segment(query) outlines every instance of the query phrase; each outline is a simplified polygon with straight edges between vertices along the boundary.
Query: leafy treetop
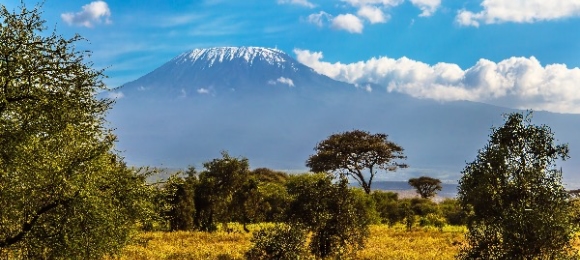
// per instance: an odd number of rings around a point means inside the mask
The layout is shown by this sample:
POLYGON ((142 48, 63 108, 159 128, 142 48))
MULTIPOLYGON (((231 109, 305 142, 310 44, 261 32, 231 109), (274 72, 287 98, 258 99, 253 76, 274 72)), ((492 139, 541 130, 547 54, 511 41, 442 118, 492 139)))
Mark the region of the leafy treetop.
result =
POLYGON ((441 181, 438 179, 433 178, 426 176, 421 176, 423 177, 409 179, 408 183, 417 190, 417 193, 423 198, 429 198, 435 196, 437 192, 442 190, 441 181))
POLYGON ((382 133, 372 134, 366 131, 356 130, 340 133, 331 135, 325 140, 317 144, 315 148, 316 154, 310 156, 305 165, 315 172, 337 172, 341 175, 349 176, 357 180, 366 193, 370 193, 373 180, 379 170, 394 171, 398 168, 406 168, 407 165, 397 161, 407 158, 403 154, 403 148, 395 143, 387 140, 387 135, 382 133), (364 169, 368 169, 369 176, 367 181, 365 177, 364 169))
POLYGON ((521 113, 508 114, 504 126, 492 129, 489 142, 478 154, 475 160, 466 166, 459 184, 459 201, 463 209, 470 213, 468 220, 467 246, 461 250, 460 259, 564 259, 570 250, 570 241, 574 233, 574 225, 571 225, 569 195, 564 188, 561 179, 561 171, 556 168, 555 161, 558 159, 567 160, 569 150, 567 144, 555 144, 554 134, 547 125, 535 125, 531 123, 532 112, 525 115, 521 113))

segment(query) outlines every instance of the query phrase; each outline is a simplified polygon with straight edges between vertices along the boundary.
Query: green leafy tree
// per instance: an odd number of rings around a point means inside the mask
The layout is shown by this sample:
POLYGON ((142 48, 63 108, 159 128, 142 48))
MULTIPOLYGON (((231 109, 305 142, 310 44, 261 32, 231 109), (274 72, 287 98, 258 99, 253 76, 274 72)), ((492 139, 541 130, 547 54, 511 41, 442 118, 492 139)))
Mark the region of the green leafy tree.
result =
POLYGON ((195 188, 198 183, 195 169, 192 167, 188 169, 186 177, 175 175, 171 176, 164 185, 163 190, 166 206, 163 215, 169 223, 169 228, 171 231, 184 230, 194 230, 195 203, 194 202, 195 188))
POLYGON ((199 182, 195 190, 195 205, 196 209, 195 226, 202 231, 212 231, 216 230, 216 223, 220 222, 225 224, 233 219, 235 207, 232 202, 232 199, 235 193, 239 190, 247 183, 249 176, 249 163, 247 158, 239 158, 231 157, 228 153, 224 151, 221 158, 214 159, 203 164, 204 170, 199 175, 199 182))
POLYGON ((264 220, 264 211, 260 209, 265 203, 259 191, 259 181, 255 178, 250 178, 241 185, 239 189, 234 192, 232 196, 231 209, 233 216, 232 220, 242 223, 243 229, 247 232, 249 232, 246 225, 249 223, 255 223, 264 220))
POLYGON ((408 184, 416 189, 417 193, 423 198, 426 199, 432 197, 434 197, 437 193, 437 191, 441 191, 442 190, 441 181, 438 179, 433 178, 426 176, 421 176, 423 177, 409 179, 408 184))
POLYGON ((334 184, 331 177, 326 174, 320 173, 318 174, 306 174, 290 178, 287 184, 289 194, 293 199, 288 209, 288 220, 293 225, 302 226, 313 233, 309 246, 312 253, 318 257, 341 256, 358 249, 364 247, 365 241, 369 234, 369 225, 372 218, 365 201, 357 199, 356 195, 348 187, 348 183, 343 177, 338 183, 334 184))
POLYGON ((471 212, 468 218, 467 246, 460 251, 459 259, 564 259, 571 250, 570 241, 574 233, 574 225, 571 226, 569 196, 561 183, 561 170, 556 169, 555 160, 568 158, 568 146, 554 143, 554 135, 548 126, 531 124, 531 112, 525 115, 521 113, 507 114, 505 124, 498 128, 492 128, 489 142, 478 154, 475 160, 466 166, 459 184, 459 200, 464 210, 471 212))
POLYGON ((0 234, 0 258, 31 259, 99 259, 106 254, 113 254, 125 245, 143 212, 142 199, 149 188, 145 183, 145 178, 126 166, 114 150, 115 135, 106 127, 105 114, 112 104, 111 100, 97 98, 98 92, 106 90, 102 81, 103 71, 91 69, 92 64, 85 61, 86 53, 74 50, 74 44, 82 39, 78 36, 66 39, 55 33, 49 34, 44 32, 44 25, 39 8, 29 9, 22 3, 18 11, 12 12, 0 3, 0 148, 0 234))
POLYGON ((382 133, 372 134, 368 132, 359 130, 355 130, 331 135, 325 140, 317 144, 315 148, 316 154, 310 156, 305 165, 310 168, 312 172, 337 172, 341 175, 352 177, 358 182, 367 194, 370 194, 373 180, 379 170, 388 171, 394 171, 398 168, 404 168, 408 166, 397 161, 406 158, 403 154, 403 148, 395 143, 387 140, 387 135, 382 133), (368 170, 368 180, 365 176, 365 169, 368 170))

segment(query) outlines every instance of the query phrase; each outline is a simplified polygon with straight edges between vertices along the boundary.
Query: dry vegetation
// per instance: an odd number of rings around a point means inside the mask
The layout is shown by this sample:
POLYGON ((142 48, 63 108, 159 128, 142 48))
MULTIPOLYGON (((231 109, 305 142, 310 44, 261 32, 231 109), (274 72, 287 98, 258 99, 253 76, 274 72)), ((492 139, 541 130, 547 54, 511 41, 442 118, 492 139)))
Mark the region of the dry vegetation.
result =
MULTIPOLYGON (((243 259, 244 254, 250 247, 251 234, 245 233, 236 227, 232 233, 221 231, 213 233, 197 232, 147 232, 139 234, 136 243, 125 248, 119 259, 133 259, 138 260, 143 259, 243 259)), ((407 232, 404 226, 389 227, 385 225, 372 225, 371 232, 365 249, 356 253, 352 258, 359 259, 453 259, 463 238, 465 228, 448 226, 441 232, 433 228, 418 228, 411 232, 407 232)), ((253 231, 261 226, 252 226, 253 231)))
MULTIPOLYGON (((145 232, 138 235, 137 242, 125 248, 118 260, 186 259, 244 259, 244 254, 250 247, 251 233, 246 233, 236 226, 233 232, 218 231, 214 233, 196 232, 145 232)), ((369 259, 416 260, 429 259, 437 260, 454 259, 464 238, 466 227, 446 226, 442 232, 434 228, 418 228, 408 233, 403 225, 391 227, 384 225, 372 225, 371 234, 367 242, 366 248, 352 256, 353 259, 369 259)), ((575 248, 580 250, 580 241, 577 237, 574 243, 575 248)), ((251 230, 257 230, 265 225, 253 225, 251 230)))

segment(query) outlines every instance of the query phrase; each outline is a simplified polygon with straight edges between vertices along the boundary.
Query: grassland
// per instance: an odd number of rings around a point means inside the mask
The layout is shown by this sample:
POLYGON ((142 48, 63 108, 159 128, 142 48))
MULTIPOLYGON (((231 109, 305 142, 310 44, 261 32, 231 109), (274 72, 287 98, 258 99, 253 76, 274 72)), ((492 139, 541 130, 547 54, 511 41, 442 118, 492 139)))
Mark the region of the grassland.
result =
MULTIPOLYGON (((243 259, 244 252, 250 248, 251 233, 246 233, 235 228, 233 232, 227 232, 219 231, 214 233, 194 232, 146 232, 139 234, 134 244, 126 247, 119 259, 127 260, 132 259, 138 260, 161 259, 243 259)), ((352 258, 359 259, 452 259, 464 237, 465 227, 445 227, 442 232, 436 229, 424 228, 418 228, 411 232, 407 232, 403 226, 389 227, 385 225, 372 225, 371 234, 367 242, 366 248, 356 253, 352 258)), ((261 226, 252 226, 253 231, 261 226)))

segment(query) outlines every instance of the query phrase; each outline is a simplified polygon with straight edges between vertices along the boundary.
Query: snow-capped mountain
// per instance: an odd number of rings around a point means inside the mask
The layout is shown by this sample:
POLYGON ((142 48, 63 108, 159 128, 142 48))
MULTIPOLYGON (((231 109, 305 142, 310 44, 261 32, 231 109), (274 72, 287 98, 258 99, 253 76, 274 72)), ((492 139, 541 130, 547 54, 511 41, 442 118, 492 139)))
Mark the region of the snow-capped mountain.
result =
MULTIPOLYGON (((190 52, 185 52, 174 59, 178 63, 184 63, 188 62, 195 63, 199 62, 203 64, 209 64, 208 67, 212 67, 217 62, 222 63, 240 59, 252 66, 254 61, 265 62, 271 65, 282 67, 289 60, 293 60, 280 50, 258 47, 216 47, 218 48, 202 49, 196 49, 190 52)), ((290 61, 290 65, 294 68, 295 63, 290 61)))
POLYGON ((200 49, 184 52, 150 73, 132 82, 125 84, 122 88, 122 92, 137 95, 142 95, 147 92, 173 96, 192 96, 201 94, 218 95, 226 95, 234 92, 238 95, 257 94, 263 94, 271 92, 294 92, 313 91, 331 88, 351 89, 352 85, 337 82, 325 76, 318 74, 312 69, 298 62, 293 58, 280 50, 260 47, 217 47, 219 48, 200 49))
MULTIPOLYGON (((305 162, 316 144, 334 133, 356 129, 389 134, 389 139, 404 147, 410 169, 380 176, 388 180, 406 180, 410 177, 426 175, 452 181, 459 179, 461 170, 486 143, 490 127, 503 124, 502 114, 515 110, 471 102, 454 102, 442 103, 430 100, 417 99, 406 95, 387 92, 385 87, 372 86, 372 92, 346 83, 336 81, 315 72, 280 50, 255 47, 225 47, 221 48, 198 49, 181 54, 145 76, 122 86, 123 98, 119 99, 108 117, 119 138, 118 146, 130 164, 175 167, 199 166, 203 162, 220 156, 220 151, 228 150, 231 155, 247 157, 253 167, 268 167, 276 169, 305 170, 305 162)), ((580 177, 580 136, 576 133, 580 122, 580 115, 570 115, 536 112, 533 122, 537 124, 547 124, 553 129, 559 142, 570 144, 572 160, 562 163, 565 181, 580 177)))

